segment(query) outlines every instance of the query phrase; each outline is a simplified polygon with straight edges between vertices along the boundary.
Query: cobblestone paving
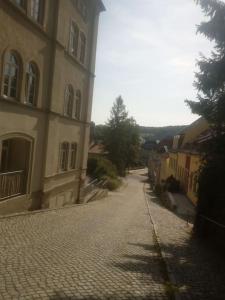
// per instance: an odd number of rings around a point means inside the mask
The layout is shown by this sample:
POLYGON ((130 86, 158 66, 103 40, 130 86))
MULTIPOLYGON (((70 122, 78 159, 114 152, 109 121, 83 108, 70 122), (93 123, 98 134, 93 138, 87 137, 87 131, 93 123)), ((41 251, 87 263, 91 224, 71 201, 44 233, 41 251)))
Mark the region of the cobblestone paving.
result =
POLYGON ((164 278, 160 260, 154 243, 152 227, 150 221, 144 198, 142 176, 134 175, 128 179, 128 185, 123 191, 114 193, 104 200, 94 202, 87 205, 73 207, 52 211, 9 218, 0 220, 0 299, 91 299, 113 299, 117 300, 124 299, 167 299, 164 289, 164 278))
MULTIPOLYGON (((162 248, 166 256, 166 260, 171 270, 180 291, 180 296, 182 300, 225 300, 225 262, 211 249, 205 244, 192 237, 191 232, 191 227, 187 225, 185 218, 177 215, 160 205, 160 200, 154 196, 150 189, 146 186, 146 191, 148 195, 151 214, 156 225, 156 229, 161 242, 162 248)), ((152 250, 146 246, 150 251, 152 250)))

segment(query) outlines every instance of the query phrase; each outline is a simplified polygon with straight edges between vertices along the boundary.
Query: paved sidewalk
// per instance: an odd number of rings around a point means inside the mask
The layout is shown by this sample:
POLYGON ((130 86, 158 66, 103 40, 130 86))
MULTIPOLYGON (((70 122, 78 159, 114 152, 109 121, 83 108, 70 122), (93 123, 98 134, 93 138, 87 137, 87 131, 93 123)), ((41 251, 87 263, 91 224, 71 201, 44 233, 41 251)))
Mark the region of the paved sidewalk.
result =
POLYGON ((128 186, 119 192, 113 193, 106 199, 94 202, 87 205, 77 206, 35 214, 31 214, 4 219, 0 219, 0 299, 25 299, 29 300, 36 299, 65 299, 84 299, 89 300, 96 299, 133 300, 137 299, 167 300, 164 287, 164 274, 162 268, 162 263, 153 236, 153 231, 145 201, 142 182, 145 177, 135 173, 128 178, 128 186))
POLYGON ((156 226, 156 229, 160 239, 162 248, 166 256, 166 260, 172 273, 180 292, 180 296, 182 300, 225 300, 225 262, 220 259, 216 253, 201 242, 193 238, 191 234, 192 226, 187 225, 186 218, 183 217, 183 210, 180 216, 176 211, 176 214, 162 206, 160 200, 153 194, 148 185, 146 185, 146 193, 148 197, 149 204, 152 217, 156 226))

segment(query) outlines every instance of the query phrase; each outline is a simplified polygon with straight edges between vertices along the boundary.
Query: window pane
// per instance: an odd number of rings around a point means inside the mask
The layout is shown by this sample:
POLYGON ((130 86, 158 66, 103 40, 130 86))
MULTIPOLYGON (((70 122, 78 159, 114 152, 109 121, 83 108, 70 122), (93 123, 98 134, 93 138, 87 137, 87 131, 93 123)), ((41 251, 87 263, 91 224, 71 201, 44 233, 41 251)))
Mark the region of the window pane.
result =
POLYGON ((37 82, 37 71, 36 66, 31 63, 28 66, 27 70, 26 79, 26 99, 27 103, 34 105, 35 103, 36 98, 37 82))
POLYGON ((86 42, 86 39, 83 33, 80 35, 81 46, 80 55, 80 60, 83 64, 85 60, 86 42))
POLYGON ((74 24, 73 23, 71 27, 70 38, 70 51, 73 56, 77 56, 78 47, 79 31, 78 27, 74 24))
POLYGON ((18 6, 25 7, 25 0, 14 0, 14 1, 18 6))
POLYGON ((10 91, 10 95, 9 96, 13 98, 16 98, 16 89, 11 87, 10 91))
POLYGON ((71 154, 70 167, 71 169, 75 169, 76 165, 76 158, 77 150, 77 146, 74 142, 72 145, 71 143, 71 154))
POLYGON ((73 113, 74 96, 73 89, 71 86, 67 86, 66 88, 65 95, 64 114, 65 115, 71 117, 72 117, 73 113))
POLYGON ((68 162, 68 158, 69 144, 67 143, 63 143, 62 145, 61 143, 60 156, 60 168, 62 171, 66 171, 67 170, 68 162))
POLYGON ((78 119, 79 121, 80 117, 81 103, 81 92, 78 90, 76 94, 76 100, 75 115, 76 119, 78 119))
POLYGON ((41 9, 42 1, 40 0, 31 0, 31 5, 30 3, 31 7, 30 5, 31 9, 31 16, 35 21, 40 22, 41 22, 41 9))
POLYGON ((18 82, 19 66, 16 57, 11 53, 10 53, 6 55, 6 58, 4 70, 4 95, 14 98, 16 98, 17 94, 18 82))

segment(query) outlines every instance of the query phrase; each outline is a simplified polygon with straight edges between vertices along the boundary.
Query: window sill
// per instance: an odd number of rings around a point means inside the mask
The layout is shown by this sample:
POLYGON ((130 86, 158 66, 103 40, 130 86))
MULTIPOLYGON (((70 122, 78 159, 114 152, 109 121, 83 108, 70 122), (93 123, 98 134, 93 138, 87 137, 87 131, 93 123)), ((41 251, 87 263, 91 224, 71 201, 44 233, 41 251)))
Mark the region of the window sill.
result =
POLYGON ((64 177, 78 174, 79 173, 79 169, 77 168, 75 169, 74 169, 66 171, 57 171, 59 172, 52 175, 48 176, 45 177, 45 180, 50 180, 55 177, 64 177))
POLYGON ((81 122, 80 117, 79 119, 77 118, 65 115, 63 115, 61 116, 67 119, 79 122, 81 122))
POLYGON ((91 71, 90 72, 86 66, 86 64, 81 62, 77 57, 73 55, 65 48, 64 49, 65 55, 75 63, 81 68, 85 71, 87 72, 94 77, 95 77, 95 73, 94 75, 91 71))
POLYGON ((48 39, 52 39, 51 38, 47 33, 44 25, 43 22, 41 22, 35 21, 35 19, 31 17, 28 13, 26 8, 23 8, 18 5, 11 0, 9 0, 6 2, 24 18, 32 25, 37 29, 43 33, 48 39))
POLYGON ((18 106, 29 109, 29 110, 33 110, 41 112, 47 112, 43 109, 39 108, 36 106, 26 103, 21 102, 20 99, 16 98, 7 97, 3 95, 0 96, 0 101, 10 104, 18 106))

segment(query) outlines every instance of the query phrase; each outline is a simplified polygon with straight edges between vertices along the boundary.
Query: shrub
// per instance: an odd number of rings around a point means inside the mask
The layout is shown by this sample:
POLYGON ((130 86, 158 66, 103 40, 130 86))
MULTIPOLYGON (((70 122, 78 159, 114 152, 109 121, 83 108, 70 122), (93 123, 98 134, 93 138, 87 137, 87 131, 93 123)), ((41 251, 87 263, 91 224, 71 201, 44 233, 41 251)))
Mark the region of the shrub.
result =
POLYGON ((87 171, 88 175, 92 177, 93 178, 102 179, 103 176, 107 176, 107 177, 116 179, 117 177, 117 170, 115 166, 109 160, 105 158, 89 158, 88 161, 88 166, 87 171))
POLYGON ((115 190, 120 187, 121 184, 121 180, 117 178, 112 178, 105 176, 101 179, 106 180, 105 187, 111 191, 115 190))

